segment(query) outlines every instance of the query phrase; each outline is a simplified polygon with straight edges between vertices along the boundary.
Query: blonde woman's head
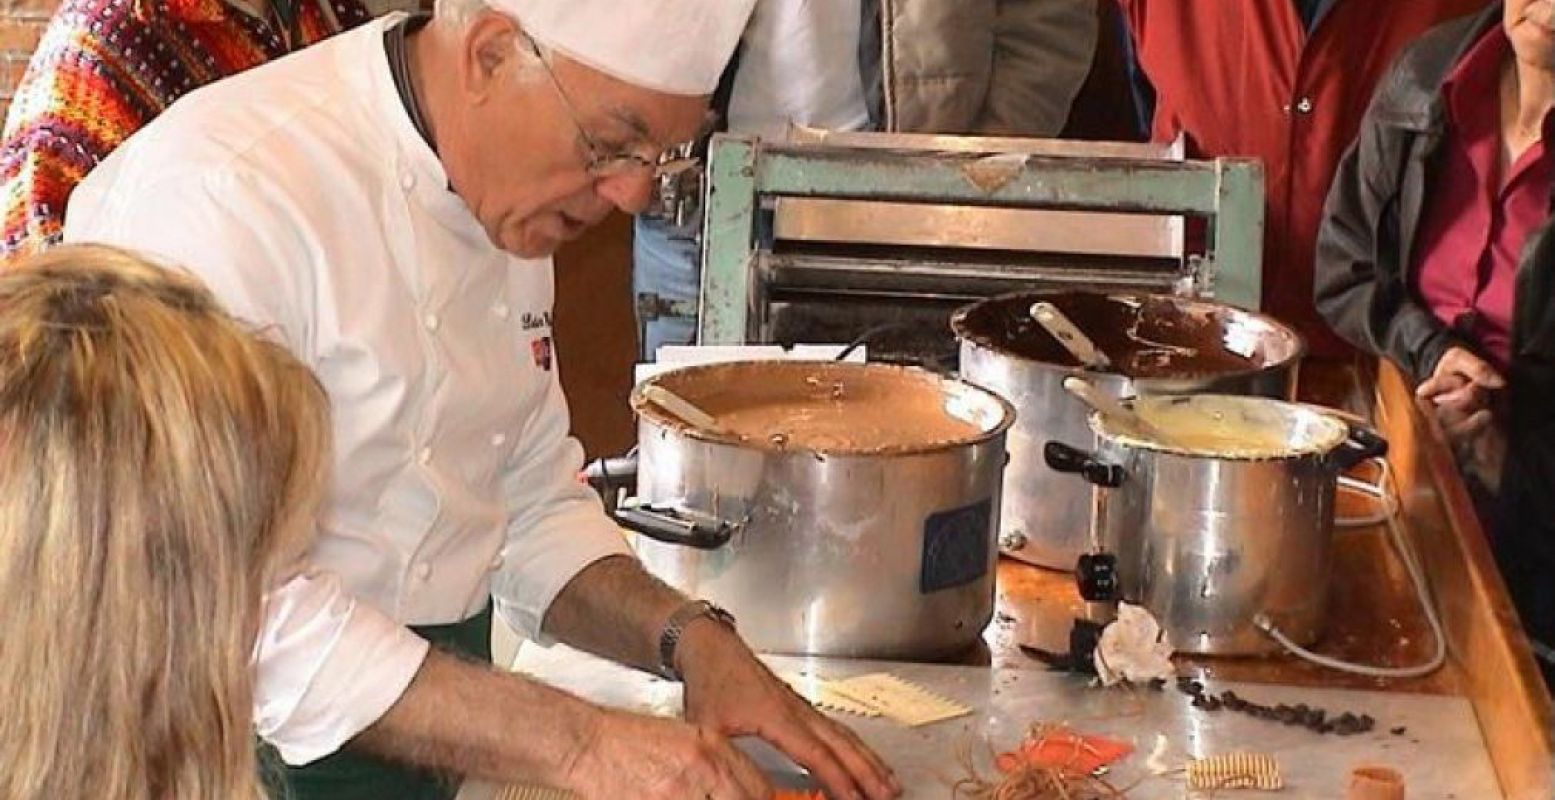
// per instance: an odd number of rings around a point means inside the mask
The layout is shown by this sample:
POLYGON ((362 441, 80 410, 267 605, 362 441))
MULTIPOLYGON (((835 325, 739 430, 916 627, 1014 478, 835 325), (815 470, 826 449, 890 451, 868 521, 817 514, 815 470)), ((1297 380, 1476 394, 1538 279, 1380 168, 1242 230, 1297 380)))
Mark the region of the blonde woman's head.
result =
POLYGON ((260 797, 252 727, 250 663, 265 589, 306 552, 326 462, 327 400, 309 371, 278 346, 255 336, 225 314, 199 282, 121 251, 97 246, 61 246, 0 273, 0 765, 0 797, 16 800, 51 798, 225 800, 260 797))

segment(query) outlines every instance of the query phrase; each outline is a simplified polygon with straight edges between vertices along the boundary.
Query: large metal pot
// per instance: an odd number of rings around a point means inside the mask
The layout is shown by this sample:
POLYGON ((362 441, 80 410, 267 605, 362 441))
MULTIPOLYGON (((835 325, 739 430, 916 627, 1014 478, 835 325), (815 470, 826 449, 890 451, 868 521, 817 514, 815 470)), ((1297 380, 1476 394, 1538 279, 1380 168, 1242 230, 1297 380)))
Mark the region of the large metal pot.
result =
POLYGON ((1015 416, 1009 404, 987 390, 921 370, 880 365, 765 361, 686 368, 661 375, 636 388, 631 401, 639 416, 638 500, 623 511, 629 526, 656 538, 640 538, 637 552, 648 569, 673 586, 729 608, 752 646, 769 652, 880 658, 932 658, 963 650, 978 638, 992 615, 1001 475, 1005 462, 1005 435, 1015 416), (648 385, 661 386, 713 415, 720 430, 693 427, 645 399, 648 385), (679 538, 652 524, 630 524, 635 512, 699 522, 679 538))
POLYGON ((1295 395, 1298 365, 1306 349, 1298 333, 1272 318, 1224 305, 1163 295, 1063 291, 1014 293, 982 301, 956 312, 951 324, 961 342, 960 369, 963 378, 1001 394, 1017 408, 1018 419, 1009 436, 1010 465, 1005 474, 1001 547, 1012 556, 1050 568, 1071 570, 1088 544, 1089 501, 1042 464, 1042 445, 1050 439, 1081 446, 1090 442, 1086 407, 1062 388, 1063 378, 1079 373, 1113 396, 1174 395, 1207 392, 1291 399, 1295 395), (1114 364, 1113 372, 1087 371, 1031 317, 1029 308, 1039 300, 1052 303, 1086 333, 1114 364))
POLYGON ((1261 398, 1202 395, 1135 399, 1131 406, 1160 430, 1153 435, 1141 433, 1120 421, 1093 415, 1089 421, 1098 445, 1095 455, 1056 441, 1045 447, 1045 461, 1055 473, 1078 473, 1095 485, 1098 533, 1105 552, 1116 554, 1118 583, 1124 600, 1142 605, 1157 617, 1178 651, 1214 654, 1269 653, 1279 648, 1258 626, 1263 619, 1300 644, 1311 644, 1320 635, 1327 608, 1336 483, 1339 473, 1365 459, 1385 454, 1387 443, 1374 432, 1358 423, 1312 407, 1261 398))

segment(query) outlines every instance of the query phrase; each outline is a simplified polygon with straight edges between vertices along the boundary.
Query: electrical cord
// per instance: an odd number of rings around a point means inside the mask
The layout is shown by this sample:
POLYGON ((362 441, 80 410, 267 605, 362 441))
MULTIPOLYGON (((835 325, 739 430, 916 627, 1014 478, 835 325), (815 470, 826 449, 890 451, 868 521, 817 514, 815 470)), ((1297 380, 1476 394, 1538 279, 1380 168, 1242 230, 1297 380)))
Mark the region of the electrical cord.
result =
POLYGON ((1435 640, 1434 655, 1426 663, 1414 666, 1394 668, 1357 664, 1316 653, 1298 645, 1277 628, 1267 615, 1259 613, 1253 623, 1293 655, 1317 665, 1343 672, 1377 678, 1413 678, 1430 674, 1441 668, 1446 659, 1446 637, 1437 608, 1432 600, 1418 559, 1406 540, 1397 519, 1399 508, 1396 492, 1392 488, 1392 474, 1389 464, 1384 459, 1375 459, 1380 466, 1380 473, 1376 484, 1341 476, 1339 484, 1342 488, 1370 496, 1380 501, 1381 511, 1374 517, 1354 517, 1335 522, 1348 528, 1385 522, 1393 545, 1404 565, 1416 590, 1417 596, 1435 640))
POLYGON ((1386 461, 1378 459, 1381 465, 1378 481, 1374 483, 1347 476, 1339 476, 1338 487, 1379 500, 1379 510, 1372 514, 1355 516, 1336 516, 1335 525, 1339 528, 1358 528, 1386 524, 1388 520, 1396 511, 1396 501, 1386 487, 1391 471, 1386 461))
POLYGON ((874 343, 879 336, 883 334, 898 331, 904 331, 908 332, 919 330, 923 327, 920 323, 895 321, 876 324, 866 329, 844 347, 833 359, 839 362, 844 361, 860 347, 874 343))

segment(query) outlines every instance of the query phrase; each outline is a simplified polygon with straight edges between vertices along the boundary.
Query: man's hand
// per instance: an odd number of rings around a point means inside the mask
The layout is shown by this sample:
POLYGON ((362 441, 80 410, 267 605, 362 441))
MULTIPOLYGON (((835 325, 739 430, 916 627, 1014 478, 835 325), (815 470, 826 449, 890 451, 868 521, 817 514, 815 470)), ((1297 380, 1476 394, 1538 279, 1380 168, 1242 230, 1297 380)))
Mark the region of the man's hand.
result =
POLYGON ((887 800, 900 796, 901 788, 890 768, 851 731, 814 710, 756 658, 734 632, 715 620, 697 619, 688 625, 677 650, 676 665, 685 679, 685 710, 687 720, 729 737, 755 735, 774 745, 818 779, 830 797, 840 800, 887 800))
POLYGON ((774 791, 758 767, 723 736, 707 727, 615 711, 602 711, 590 736, 566 769, 565 786, 586 800, 613 800, 617 798, 643 798, 647 800, 767 800, 774 791))

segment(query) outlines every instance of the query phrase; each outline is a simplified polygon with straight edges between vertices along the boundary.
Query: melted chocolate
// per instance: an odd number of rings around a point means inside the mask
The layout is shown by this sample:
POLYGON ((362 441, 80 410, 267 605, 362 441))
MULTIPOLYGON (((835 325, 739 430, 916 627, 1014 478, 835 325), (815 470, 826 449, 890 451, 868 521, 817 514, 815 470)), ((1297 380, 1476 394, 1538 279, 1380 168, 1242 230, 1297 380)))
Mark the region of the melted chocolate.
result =
POLYGON ((1021 358, 1067 367, 1083 366, 1029 314, 1033 302, 1049 301, 1073 321, 1113 363, 1110 371, 1132 378, 1186 378, 1253 371, 1294 358, 1301 350, 1299 338, 1289 329, 1265 317, 1217 304, 1159 295, 1114 295, 1074 291, 1017 293, 982 301, 959 312, 952 323, 958 335, 978 345, 1021 358))

